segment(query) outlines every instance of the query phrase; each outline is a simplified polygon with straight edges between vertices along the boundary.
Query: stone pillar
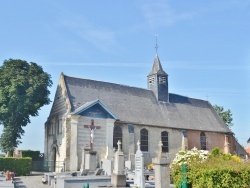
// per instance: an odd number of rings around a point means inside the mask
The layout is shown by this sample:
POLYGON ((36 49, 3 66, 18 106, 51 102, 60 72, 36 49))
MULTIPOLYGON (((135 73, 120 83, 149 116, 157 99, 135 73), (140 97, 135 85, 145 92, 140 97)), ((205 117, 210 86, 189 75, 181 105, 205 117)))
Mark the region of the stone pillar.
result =
POLYGON ((188 141, 187 134, 186 130, 182 130, 181 133, 182 131, 182 148, 181 148, 183 151, 188 150, 188 141))
POLYGON ((111 158, 112 160, 113 154, 113 134, 114 122, 117 120, 113 119, 107 119, 106 122, 106 151, 105 158, 110 160, 111 158))
POLYGON ((132 165, 133 167, 135 163, 134 158, 135 160, 135 141, 134 126, 132 125, 128 125, 128 150, 129 150, 128 153, 128 160, 127 165, 128 163, 131 167, 132 169, 132 165))
POLYGON ((228 140, 228 135, 225 135, 224 148, 224 153, 226 154, 230 153, 229 141, 228 140))
POLYGON ((70 160, 71 152, 70 154, 71 150, 70 151, 71 147, 71 138, 70 140, 71 136, 71 119, 67 117, 65 117, 64 120, 65 131, 64 132, 66 138, 65 145, 65 160, 64 158, 65 166, 65 171, 70 171, 70 160))
POLYGON ((95 171, 96 169, 97 164, 96 160, 96 156, 97 152, 95 151, 91 151, 85 155, 85 169, 89 169, 91 171, 95 171))
POLYGON ((82 160, 81 167, 81 171, 85 169, 85 164, 86 154, 88 154, 91 148, 87 145, 85 145, 82 150, 82 160))
POLYGON ((113 173, 111 177, 111 184, 115 186, 116 187, 126 187, 126 176, 124 172, 124 155, 121 149, 121 144, 120 139, 117 144, 118 144, 118 149, 115 154, 114 163, 114 168, 113 173))
POLYGON ((135 185, 140 188, 145 188, 145 184, 144 169, 144 160, 143 155, 140 149, 140 143, 139 141, 137 142, 138 148, 135 155, 135 170, 134 185, 135 185))
POLYGON ((152 159, 153 164, 154 162, 155 180, 155 188, 169 188, 170 186, 170 167, 169 169, 170 160, 162 155, 162 141, 160 141, 158 145, 159 146, 159 150, 158 155, 157 157, 152 159))
POLYGON ((78 115, 71 115, 71 123, 70 146, 70 169, 71 171, 75 171, 78 170, 78 163, 77 146, 77 142, 78 140, 77 135, 78 129, 77 124, 78 126, 78 120, 80 116, 78 115))

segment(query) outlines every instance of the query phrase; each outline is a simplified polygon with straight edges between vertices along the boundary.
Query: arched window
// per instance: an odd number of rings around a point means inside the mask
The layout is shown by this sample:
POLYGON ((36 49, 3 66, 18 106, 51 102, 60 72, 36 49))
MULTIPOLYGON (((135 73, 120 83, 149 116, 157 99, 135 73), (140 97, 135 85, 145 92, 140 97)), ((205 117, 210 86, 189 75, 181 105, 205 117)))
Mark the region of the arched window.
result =
POLYGON ((163 131, 162 133, 161 131, 161 138, 163 146, 162 147, 162 152, 169 152, 168 137, 168 132, 167 131, 163 131))
POLYGON ((206 150, 206 136, 204 132, 201 132, 200 136, 200 140, 201 148, 202 150, 206 150))
MULTIPOLYGON (((120 140, 122 144, 122 141, 122 128, 118 126, 116 126, 114 127, 113 140, 113 147, 117 149, 118 149, 118 145, 117 144, 118 140, 120 140)), ((122 147, 122 146, 121 144, 121 149, 122 147)))
POLYGON ((140 139, 141 147, 141 151, 148 151, 148 133, 147 129, 141 129, 140 132, 140 139))

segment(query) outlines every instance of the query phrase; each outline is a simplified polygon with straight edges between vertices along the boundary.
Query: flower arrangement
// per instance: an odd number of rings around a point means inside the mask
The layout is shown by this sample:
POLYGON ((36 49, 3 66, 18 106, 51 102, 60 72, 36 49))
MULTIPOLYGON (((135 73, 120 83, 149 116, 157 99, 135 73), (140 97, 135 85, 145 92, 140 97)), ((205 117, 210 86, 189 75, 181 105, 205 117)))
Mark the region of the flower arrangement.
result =
POLYGON ((154 164, 152 163, 147 165, 147 169, 150 171, 153 171, 154 169, 154 164))

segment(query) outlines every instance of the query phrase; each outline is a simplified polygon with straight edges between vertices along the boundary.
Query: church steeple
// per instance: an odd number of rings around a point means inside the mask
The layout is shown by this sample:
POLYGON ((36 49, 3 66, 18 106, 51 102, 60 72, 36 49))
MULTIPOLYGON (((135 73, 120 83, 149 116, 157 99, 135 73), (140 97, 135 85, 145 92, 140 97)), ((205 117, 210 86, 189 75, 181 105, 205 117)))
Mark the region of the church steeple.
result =
MULTIPOLYGON (((152 90, 154 93, 158 101, 160 101, 169 102, 168 83, 168 74, 163 70, 161 65, 160 60, 157 53, 154 59, 154 63, 151 71, 148 76, 148 89, 152 90)), ((158 47, 157 45, 156 47, 158 47)))

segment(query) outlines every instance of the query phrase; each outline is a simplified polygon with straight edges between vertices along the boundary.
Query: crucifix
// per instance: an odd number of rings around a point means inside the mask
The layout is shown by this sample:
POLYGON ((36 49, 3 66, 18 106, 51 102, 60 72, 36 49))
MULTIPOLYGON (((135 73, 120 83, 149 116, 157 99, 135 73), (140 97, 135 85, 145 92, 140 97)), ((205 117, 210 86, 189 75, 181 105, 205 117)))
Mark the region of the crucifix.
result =
POLYGON ((100 129, 102 127, 98 126, 94 126, 94 121, 92 118, 91 123, 91 125, 84 125, 84 128, 89 128, 90 132, 90 145, 91 151, 93 151, 93 147, 94 135, 96 129, 100 129))

